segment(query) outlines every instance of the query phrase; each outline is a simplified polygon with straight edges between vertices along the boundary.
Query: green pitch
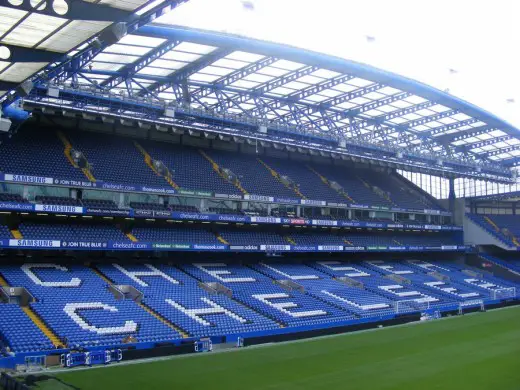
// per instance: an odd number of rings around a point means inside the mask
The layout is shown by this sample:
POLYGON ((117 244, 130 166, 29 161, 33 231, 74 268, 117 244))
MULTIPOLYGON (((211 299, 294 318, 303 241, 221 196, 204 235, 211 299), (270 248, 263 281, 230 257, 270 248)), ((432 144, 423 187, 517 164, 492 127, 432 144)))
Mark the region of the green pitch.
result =
POLYGON ((257 389, 300 389, 427 390, 431 389, 520 390, 520 307, 405 326, 291 343, 264 346, 223 353, 193 355, 156 362, 63 373, 57 376, 63 381, 83 389, 101 390, 160 389, 212 389, 240 390, 257 389))

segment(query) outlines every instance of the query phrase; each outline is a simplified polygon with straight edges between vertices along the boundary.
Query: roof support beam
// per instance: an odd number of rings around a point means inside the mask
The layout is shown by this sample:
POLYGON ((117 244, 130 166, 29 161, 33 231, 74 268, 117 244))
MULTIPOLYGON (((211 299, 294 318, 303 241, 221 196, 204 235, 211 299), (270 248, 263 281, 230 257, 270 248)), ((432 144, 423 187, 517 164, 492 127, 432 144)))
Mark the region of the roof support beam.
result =
POLYGON ((169 88, 174 84, 182 84, 183 80, 188 80, 189 76, 198 72, 219 59, 226 56, 232 52, 232 50, 227 48, 219 48, 206 55, 178 70, 166 78, 166 82, 157 82, 148 87, 147 90, 158 94, 169 88))
POLYGON ((496 156, 501 154, 513 151, 518 150, 520 149, 520 144, 516 144, 518 145, 510 145, 506 147, 501 148, 487 152, 488 153, 481 154, 482 156, 488 158, 492 156, 496 156))
POLYGON ((454 146, 453 147, 456 152, 461 152, 470 151, 471 149, 480 148, 484 146, 491 145, 492 145, 499 142, 503 142, 512 139, 513 137, 506 135, 507 136, 503 136, 486 140, 478 140, 471 143, 467 143, 462 145, 454 146))
POLYGON ((449 143, 460 140, 478 136, 484 134, 488 133, 496 129, 491 126, 485 125, 483 126, 477 127, 470 129, 461 131, 454 133, 442 135, 435 138, 441 141, 449 143))
POLYGON ((154 61, 173 49, 181 43, 177 40, 172 42, 166 41, 135 62, 126 65, 117 72, 121 75, 120 76, 114 75, 104 80, 100 84, 101 87, 110 89, 114 87, 125 80, 134 76, 141 70, 154 61))
POLYGON ((14 5, 7 1, 2 2, 2 7, 6 7, 18 10, 21 10, 42 15, 58 17, 64 17, 68 19, 75 20, 101 21, 112 22, 126 21, 134 12, 111 7, 106 5, 76 0, 68 1, 68 11, 63 15, 56 12, 53 7, 50 1, 46 4, 47 0, 40 0, 38 5, 42 4, 45 7, 41 10, 37 9, 41 7, 34 7, 27 1, 23 1, 21 5, 18 6, 14 5))
MULTIPOLYGON (((271 65, 279 59, 272 57, 267 57, 246 66, 233 72, 214 81, 212 84, 218 87, 222 88, 227 86, 251 74, 255 73, 264 68, 271 65)), ((210 95, 213 91, 200 88, 191 93, 196 94, 202 97, 210 95)))
POLYGON ((29 48, 19 46, 4 44, 2 42, 1 46, 7 47, 10 52, 10 56, 6 60, 10 62, 53 62, 67 57, 64 53, 55 52, 51 51, 29 48))

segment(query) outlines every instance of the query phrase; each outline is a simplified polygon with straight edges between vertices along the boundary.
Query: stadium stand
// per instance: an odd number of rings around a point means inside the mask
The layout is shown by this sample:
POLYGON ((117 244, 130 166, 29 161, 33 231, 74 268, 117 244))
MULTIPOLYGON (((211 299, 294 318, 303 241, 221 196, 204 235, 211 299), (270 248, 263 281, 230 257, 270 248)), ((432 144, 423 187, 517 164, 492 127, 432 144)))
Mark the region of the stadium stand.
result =
MULTIPOLYGON (((119 184, 137 184, 159 188, 175 186, 191 190, 201 190, 234 195, 246 193, 292 199, 304 198, 339 203, 349 202, 385 206, 396 206, 413 209, 441 209, 430 201, 427 196, 419 193, 394 176, 366 170, 353 170, 332 166, 312 166, 299 162, 262 156, 261 158, 251 155, 212 150, 202 150, 191 147, 150 141, 137 141, 124 137, 90 133, 83 131, 57 133, 50 129, 34 128, 25 129, 0 146, 0 171, 19 174, 77 180, 93 180, 119 184), (84 173, 70 158, 71 149, 81 152, 89 164, 89 174, 84 173), (156 160, 163 162, 171 176, 171 183, 150 165, 156 160), (239 187, 218 172, 222 169, 230 169, 239 181, 239 187), (340 192, 329 185, 331 181, 337 182, 342 188, 340 192), (328 179, 326 184, 320 177, 328 179), (282 177, 290 181, 284 183, 282 177)), ((73 204, 74 200, 47 196, 39 196, 37 202, 52 204, 73 204)))

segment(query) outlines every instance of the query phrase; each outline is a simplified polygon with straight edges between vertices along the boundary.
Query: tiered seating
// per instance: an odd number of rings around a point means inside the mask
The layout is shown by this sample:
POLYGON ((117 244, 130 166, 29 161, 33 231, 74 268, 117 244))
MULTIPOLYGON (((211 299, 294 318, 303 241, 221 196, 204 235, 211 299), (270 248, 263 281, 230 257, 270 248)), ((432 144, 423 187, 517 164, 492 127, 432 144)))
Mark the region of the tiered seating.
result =
POLYGON ((34 200, 38 203, 52 205, 62 205, 77 206, 81 206, 81 202, 77 199, 69 198, 70 197, 50 196, 36 196, 34 200))
POLYGON ((165 211, 169 210, 168 206, 157 203, 136 202, 130 202, 129 204, 131 208, 136 209, 148 210, 161 211, 165 211))
POLYGON ((520 246, 519 238, 520 236, 520 228, 518 225, 518 216, 510 215, 493 215, 471 214, 467 214, 467 217, 496 238, 508 246, 520 246))
MULTIPOLYGON (((203 281, 218 281, 232 290, 235 299, 263 314, 287 326, 313 325, 352 319, 355 318, 346 311, 320 301, 307 294, 294 291, 290 292, 272 283, 273 279, 288 279, 288 277, 279 274, 266 267, 265 275, 273 276, 273 278, 268 277, 243 266, 228 266, 224 264, 216 264, 216 268, 210 263, 198 264, 182 266, 187 272, 203 281)), ((305 266, 276 264, 275 267, 298 274, 310 272, 324 276, 320 273, 305 266)), ((263 273, 264 265, 254 265, 254 269, 263 273)), ((316 274, 311 277, 318 277, 316 274)))
POLYGON ((155 228, 149 227, 145 228, 139 227, 135 227, 132 232, 137 239, 141 241, 163 242, 184 243, 208 244, 215 243, 219 243, 215 235, 207 231, 200 229, 193 229, 181 227, 155 228))
POLYGON ((137 149, 130 138, 117 137, 101 134, 93 134, 86 132, 75 132, 68 136, 72 145, 83 153, 91 165, 93 173, 97 180, 113 183, 122 184, 139 184, 165 188, 169 186, 165 179, 155 174, 150 167, 145 164, 143 155, 137 149))
POLYGON ((0 193, 0 201, 3 202, 23 203, 28 203, 28 201, 20 195, 18 194, 4 193, 0 193))
POLYGON ((10 266, 2 267, 1 272, 11 286, 24 286, 38 301, 29 305, 56 335, 68 346, 83 346, 120 345, 125 337, 131 336, 141 342, 148 342, 178 339, 180 335, 148 313, 131 300, 117 300, 108 290, 105 282, 90 269, 82 266, 61 267, 55 264, 27 264, 20 266, 10 266))
POLYGON ((207 152, 219 165, 232 171, 237 175, 241 184, 249 193, 257 195, 272 196, 284 198, 297 198, 296 194, 291 190, 286 187, 275 178, 257 161, 256 156, 251 156, 238 153, 234 153, 221 151, 212 150, 207 152))
POLYGON ((188 205, 171 204, 168 206, 171 211, 178 212, 184 212, 195 213, 199 213, 199 209, 197 207, 188 205))
POLYGON ((82 199, 81 202, 85 207, 90 208, 97 208, 111 210, 115 210, 119 209, 118 205, 113 201, 111 200, 89 199, 82 199))
POLYGON ((74 224, 54 224, 32 223, 22 223, 19 228, 24 238, 29 239, 63 240, 66 241, 80 241, 103 242, 112 240, 117 241, 128 241, 128 239, 117 227, 110 225, 96 225, 74 224))
POLYGON ((322 200, 339 203, 345 203, 347 199, 321 181, 318 176, 307 168, 304 163, 263 157, 261 159, 282 176, 287 176, 297 184, 301 193, 306 197, 310 199, 322 200))
POLYGON ((0 341, 3 341, 3 344, 8 345, 12 352, 19 353, 35 351, 48 350, 53 349, 52 343, 21 309, 17 304, 0 304, 0 341))
POLYGON ((300 283, 306 287, 307 293, 319 299, 352 312, 361 317, 370 317, 388 315, 395 313, 394 303, 389 299, 373 293, 364 289, 348 286, 339 282, 327 279, 316 281, 301 281, 300 283))
POLYGON ((0 225, 0 239, 7 239, 12 238, 11 232, 10 231, 8 227, 4 225, 0 225))
MULTIPOLYGON (((53 130, 49 130, 35 127, 33 128, 25 128, 14 137, 6 140, 0 147, 0 171, 7 173, 28 175, 84 181, 85 177, 81 171, 73 167, 64 155, 64 146, 53 130)), ((98 142, 97 146, 99 149, 100 145, 98 142)))
POLYGON ((392 204, 382 197, 378 195, 371 189, 365 186, 362 181, 357 178, 356 175, 364 176, 364 171, 355 171, 347 169, 345 167, 322 165, 313 165, 311 166, 330 181, 334 181, 341 185, 348 195, 353 199, 355 203, 361 204, 374 205, 391 206, 392 204))
POLYGON ((184 146, 171 145, 154 142, 142 142, 141 144, 153 158, 160 160, 174 173, 173 178, 176 183, 183 188, 198 190, 203 190, 227 194, 241 194, 239 190, 232 184, 227 182, 214 171, 210 163, 199 153, 197 149, 184 146))
POLYGON ((243 214, 241 211, 233 209, 228 208, 214 207, 210 207, 208 210, 209 212, 217 214, 237 215, 241 215, 243 214))
MULTIPOLYGON (((160 266, 156 268, 149 265, 101 265, 100 270, 117 284, 123 284, 132 285, 144 293, 145 298, 143 302, 191 336, 201 337, 228 334, 236 334, 278 328, 278 324, 267 318, 223 295, 210 294, 197 286, 197 281, 189 277, 184 273, 171 266, 160 266)), ((205 274, 210 281, 216 280, 205 274)))
POLYGON ((261 231, 254 232, 250 231, 246 231, 221 229, 220 234, 226 241, 233 245, 263 245, 261 244, 270 245, 288 245, 288 242, 281 236, 273 232, 261 231))
POLYGON ((391 200, 400 207, 403 207, 413 209, 441 209, 438 205, 434 204, 424 197, 416 196, 419 194, 412 193, 406 189, 403 182, 399 182, 396 178, 390 175, 372 171, 368 171, 363 177, 364 180, 388 193, 391 200))
POLYGON ((291 233, 290 236, 297 244, 306 245, 345 245, 345 241, 342 237, 330 234, 308 233, 291 233))

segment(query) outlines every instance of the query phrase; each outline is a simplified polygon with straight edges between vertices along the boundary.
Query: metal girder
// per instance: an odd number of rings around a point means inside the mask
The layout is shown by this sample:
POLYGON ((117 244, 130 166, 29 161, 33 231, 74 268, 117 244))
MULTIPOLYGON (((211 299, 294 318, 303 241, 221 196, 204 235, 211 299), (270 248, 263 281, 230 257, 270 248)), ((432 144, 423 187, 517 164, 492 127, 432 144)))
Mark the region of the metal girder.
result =
POLYGON ((399 124, 402 126, 409 127, 411 128, 416 126, 423 125, 427 123, 448 117, 449 117, 458 113, 460 112, 456 110, 451 110, 440 113, 434 114, 435 115, 426 116, 416 120, 413 120, 399 124))
POLYGON ((516 144, 518 145, 509 145, 506 147, 504 147, 481 154, 482 155, 487 158, 501 154, 513 151, 518 150, 520 149, 520 144, 516 144))
POLYGON ((288 95, 289 99, 293 99, 298 101, 306 98, 310 96, 348 81, 356 77, 352 75, 341 75, 328 80, 326 80, 317 84, 307 87, 297 92, 288 95))
POLYGON ((68 11, 62 15, 56 12, 50 1, 45 0, 35 1, 35 6, 32 5, 32 1, 25 0, 19 5, 14 5, 7 1, 3 1, 1 6, 43 15, 65 18, 72 20, 104 21, 113 22, 123 21, 133 14, 134 12, 111 7, 106 5, 79 0, 68 0, 68 11), (40 6, 43 6, 43 9, 39 10, 40 6))
MULTIPOLYGON (((255 96, 262 96, 271 91, 289 82, 294 81, 301 77, 317 71, 320 67, 312 66, 306 66, 269 81, 251 90, 245 94, 241 94, 233 100, 239 103, 243 103, 251 99, 255 96)), ((281 99, 273 97, 274 103, 273 108, 280 108, 281 106, 275 104, 281 99)), ((294 100, 290 100, 285 97, 285 101, 284 105, 288 104, 288 102, 295 102, 294 100)), ((249 115, 254 115, 256 109, 248 110, 249 115)), ((227 107, 221 107, 224 108, 229 108, 229 104, 227 107)))
POLYGON ((120 76, 113 75, 100 83, 101 87, 110 89, 127 79, 132 77, 152 62, 159 58, 180 44, 179 41, 167 41, 153 49, 145 55, 134 62, 126 65, 117 72, 120 76))
POLYGON ((482 146, 492 145, 499 142, 503 142, 509 140, 513 138, 512 136, 506 135, 507 136, 503 136, 486 140, 478 140, 471 143, 463 144, 464 145, 453 146, 453 148, 457 151, 461 152, 468 151, 472 149, 479 148, 484 147, 482 146))
MULTIPOLYGON (((216 80, 212 84, 219 88, 225 87, 251 74, 253 74, 266 67, 269 66, 278 60, 278 58, 272 57, 267 57, 246 66, 216 80)), ((210 95, 214 91, 210 90, 206 90, 202 88, 200 88, 195 91, 191 94, 196 94, 202 97, 210 95)))
MULTIPOLYGON (((99 46, 89 45, 84 49, 80 50, 75 56, 57 64, 53 64, 33 79, 35 85, 46 82, 49 80, 59 80, 63 78, 67 78, 78 72, 96 55, 109 45, 102 41, 99 46)), ((130 34, 134 32, 138 29, 170 11, 188 0, 166 0, 138 17, 133 13, 126 18, 127 26, 127 33, 130 34)), ((16 100, 16 94, 11 96, 11 100, 16 100)))
POLYGON ((453 130, 458 128, 461 127, 473 124, 480 121, 480 120, 473 118, 472 118, 452 124, 440 127, 438 127, 432 130, 433 131, 426 132, 428 136, 432 136, 436 134, 441 134, 447 131, 453 130))
MULTIPOLYGON (((384 87, 385 86, 377 83, 366 87, 359 88, 353 91, 347 92, 332 98, 323 101, 318 104, 310 105, 312 107, 307 112, 307 114, 312 114, 316 112, 322 112, 326 110, 331 113, 330 108, 335 105, 340 104, 347 101, 384 87)), ((328 119, 318 120, 315 122, 323 124, 329 120, 336 121, 357 115, 361 111, 358 109, 338 111, 337 108, 333 117, 328 116, 328 119)))
POLYGON ((226 56, 232 52, 233 50, 226 48, 217 48, 212 52, 183 67, 167 77, 165 83, 157 82, 148 87, 146 91, 158 94, 173 86, 172 85, 181 83, 183 80, 187 80, 189 76, 198 72, 219 59, 226 56))
POLYGON ((520 165, 520 156, 519 158, 518 156, 513 158, 504 160, 501 161, 501 164, 507 167, 516 167, 520 165))
POLYGON ((488 133, 491 131, 496 130, 494 127, 486 125, 474 128, 449 134, 441 135, 435 138, 443 142, 447 142, 449 143, 464 139, 465 139, 488 133))
POLYGON ((8 48, 10 52, 10 56, 5 60, 11 62, 52 62, 60 60, 62 58, 66 58, 66 54, 62 53, 37 49, 5 44, 2 43, 1 46, 8 48))

